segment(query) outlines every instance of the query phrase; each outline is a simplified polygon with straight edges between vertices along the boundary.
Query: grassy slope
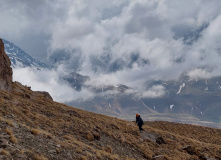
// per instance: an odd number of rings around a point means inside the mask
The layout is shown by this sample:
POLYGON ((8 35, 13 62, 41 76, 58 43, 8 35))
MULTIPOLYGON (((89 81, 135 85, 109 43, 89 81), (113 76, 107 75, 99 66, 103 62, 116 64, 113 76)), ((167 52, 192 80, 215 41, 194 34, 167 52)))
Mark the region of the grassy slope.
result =
POLYGON ((13 93, 0 91, 0 154, 0 159, 8 159, 12 158, 17 159, 80 159, 84 160, 89 159, 140 159, 151 159, 155 156, 159 155, 163 155, 165 159, 177 160, 194 159, 199 159, 203 157, 216 158, 221 157, 221 130, 203 127, 198 127, 191 125, 185 125, 166 122, 146 122, 144 129, 149 133, 153 133, 163 137, 167 144, 158 144, 142 137, 137 127, 133 122, 127 121, 112 117, 88 112, 59 103, 53 102, 40 93, 34 92, 23 86, 14 82, 14 89, 13 93), (188 145, 191 145, 191 152, 187 152, 182 148, 188 145), (9 143, 3 144, 6 140, 9 143))

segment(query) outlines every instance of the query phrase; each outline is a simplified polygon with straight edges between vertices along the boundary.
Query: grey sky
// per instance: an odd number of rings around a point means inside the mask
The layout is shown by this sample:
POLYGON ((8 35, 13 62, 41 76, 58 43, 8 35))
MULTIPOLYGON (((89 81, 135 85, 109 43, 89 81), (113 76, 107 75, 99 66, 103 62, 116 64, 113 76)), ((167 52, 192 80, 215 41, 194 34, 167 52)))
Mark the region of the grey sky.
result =
POLYGON ((53 56, 62 59, 62 57, 67 56, 66 61, 62 64, 63 70, 67 70, 76 66, 78 71, 83 74, 92 77, 91 83, 119 83, 123 83, 134 87, 138 84, 144 84, 146 80, 161 79, 174 79, 178 77, 185 71, 191 78, 198 77, 208 78, 208 77, 220 75, 221 49, 221 0, 155 0, 114 0, 110 1, 106 0, 55 0, 23 0, 19 1, 11 0, 0 0, 0 13, 0 37, 13 42, 24 50, 33 57, 46 62, 53 56), (136 61, 130 63, 132 55, 140 55, 136 61))

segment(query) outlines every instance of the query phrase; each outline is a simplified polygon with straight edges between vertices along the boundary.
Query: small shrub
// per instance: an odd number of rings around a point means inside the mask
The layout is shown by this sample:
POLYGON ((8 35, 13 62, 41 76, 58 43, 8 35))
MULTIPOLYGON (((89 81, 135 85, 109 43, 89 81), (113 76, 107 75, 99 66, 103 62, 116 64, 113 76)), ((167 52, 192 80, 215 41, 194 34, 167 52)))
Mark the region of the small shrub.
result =
POLYGON ((18 153, 20 154, 24 154, 24 152, 26 151, 22 150, 18 153))
POLYGON ((31 129, 31 133, 35 135, 39 135, 40 134, 40 130, 36 129, 31 129))
POLYGON ((10 120, 6 120, 6 123, 12 127, 14 127, 15 126, 13 122, 10 120))
POLYGON ((15 144, 18 143, 18 142, 17 138, 13 135, 10 136, 10 141, 15 144))
POLYGON ((83 156, 79 159, 82 160, 86 160, 88 159, 84 156, 83 156))
POLYGON ((60 149, 58 148, 56 148, 57 155, 58 154, 60 153, 60 149))
POLYGON ((110 160, 118 160, 119 158, 119 156, 117 155, 110 155, 109 159, 110 157, 110 160))
POLYGON ((147 148, 144 152, 145 158, 150 159, 152 158, 152 154, 147 148))
POLYGON ((90 132, 88 132, 86 136, 87 139, 91 141, 95 140, 94 139, 94 135, 90 132))
POLYGON ((98 152, 96 152, 96 158, 100 160, 102 159, 102 157, 100 153, 98 152))
POLYGON ((100 140, 100 134, 97 132, 93 132, 93 135, 96 140, 100 140))
POLYGON ((82 153, 82 149, 81 148, 77 148, 76 151, 78 153, 82 153))
POLYGON ((8 135, 9 133, 10 137, 10 141, 13 143, 17 143, 18 142, 16 137, 13 135, 12 131, 7 128, 5 129, 7 130, 5 130, 8 135))
POLYGON ((1 156, 2 155, 9 155, 9 152, 3 149, 0 151, 1 156))
POLYGON ((7 134, 12 135, 12 131, 7 128, 5 129, 7 130, 5 130, 7 134))
POLYGON ((48 158, 47 158, 43 155, 35 155, 33 156, 34 160, 48 160, 48 158))
POLYGON ((112 153, 112 149, 110 145, 107 145, 104 150, 109 153, 112 153))
POLYGON ((91 153, 87 152, 86 153, 86 157, 89 159, 91 159, 92 155, 91 153))

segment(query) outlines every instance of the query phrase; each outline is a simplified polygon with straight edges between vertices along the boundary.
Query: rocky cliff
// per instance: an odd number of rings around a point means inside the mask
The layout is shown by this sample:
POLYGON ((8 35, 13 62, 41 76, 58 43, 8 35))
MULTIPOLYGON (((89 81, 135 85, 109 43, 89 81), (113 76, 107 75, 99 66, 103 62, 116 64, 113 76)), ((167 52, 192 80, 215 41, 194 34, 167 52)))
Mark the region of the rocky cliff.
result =
POLYGON ((10 90, 8 91, 12 90, 12 68, 10 67, 11 63, 9 58, 5 53, 3 41, 0 38, 0 89, 5 90, 10 90))

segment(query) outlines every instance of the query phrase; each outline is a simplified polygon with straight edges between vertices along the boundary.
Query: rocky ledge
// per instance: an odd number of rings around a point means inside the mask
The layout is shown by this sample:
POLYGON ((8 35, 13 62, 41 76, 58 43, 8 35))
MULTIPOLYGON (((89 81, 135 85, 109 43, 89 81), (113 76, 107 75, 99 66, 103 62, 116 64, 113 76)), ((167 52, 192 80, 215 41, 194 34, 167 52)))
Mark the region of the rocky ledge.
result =
POLYGON ((12 90, 12 68, 10 67, 11 63, 9 58, 5 53, 3 41, 0 38, 0 89, 3 90, 8 90, 8 91, 12 90))

